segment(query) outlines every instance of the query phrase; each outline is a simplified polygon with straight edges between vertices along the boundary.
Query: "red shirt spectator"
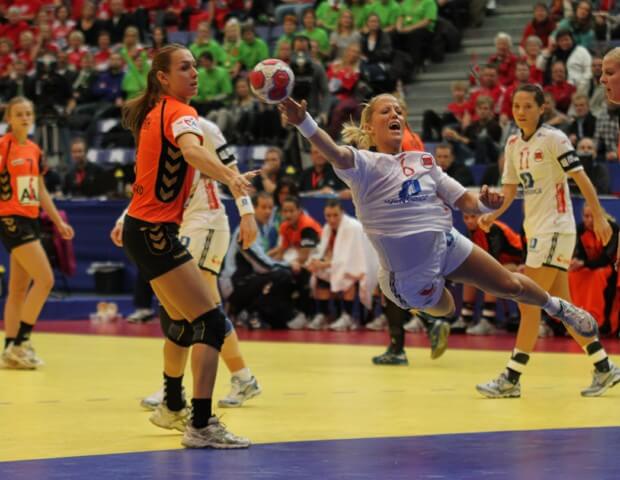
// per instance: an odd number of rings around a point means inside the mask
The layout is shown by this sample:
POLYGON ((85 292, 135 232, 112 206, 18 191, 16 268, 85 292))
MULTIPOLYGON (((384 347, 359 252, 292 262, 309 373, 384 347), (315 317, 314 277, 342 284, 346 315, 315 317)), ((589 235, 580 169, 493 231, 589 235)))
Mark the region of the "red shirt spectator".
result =
POLYGON ((501 33, 496 36, 495 41, 496 53, 490 56, 487 62, 488 64, 497 66, 499 84, 506 86, 511 85, 515 79, 515 68, 518 58, 511 52, 512 45, 512 41, 510 36, 504 33, 501 33))
POLYGON ((32 21, 44 3, 39 0, 16 0, 10 3, 12 6, 18 8, 20 12, 20 18, 25 21, 32 21))
POLYGON ((16 59, 16 57, 12 51, 12 45, 8 39, 0 39, 0 77, 4 77, 8 76, 11 72, 13 63, 16 59))
POLYGON ((56 10, 55 15, 56 19, 52 24, 52 37, 62 47, 66 46, 69 35, 75 29, 76 25, 75 21, 69 18, 69 12, 66 6, 60 5, 56 10))
POLYGON ((478 97, 482 95, 490 97, 493 101, 493 112, 498 116, 502 106, 503 98, 505 94, 505 89, 498 81, 498 75, 497 68, 492 65, 487 65, 482 68, 480 76, 480 87, 479 87, 471 92, 466 110, 472 121, 478 120, 476 112, 476 102, 478 97))
POLYGON ((111 39, 109 33, 105 32, 100 32, 98 39, 98 47, 94 55, 95 69, 99 71, 107 70, 110 56, 112 54, 111 45, 111 39))
POLYGON ((521 60, 516 64, 515 77, 515 82, 511 85, 507 87, 503 99, 501 111, 501 115, 505 116, 509 119, 513 119, 512 110, 512 97, 515 91, 519 86, 530 83, 530 68, 525 60, 521 60))
POLYGON ((18 45, 20 34, 24 31, 30 30, 29 25, 24 21, 20 19, 20 10, 16 7, 12 6, 8 9, 7 16, 8 23, 0 26, 0 37, 5 37, 11 40, 14 45, 18 45))
POLYGON ((544 88, 544 92, 549 92, 553 97, 556 103, 556 108, 563 113, 567 113, 572 101, 572 96, 576 90, 575 86, 567 82, 566 77, 566 68, 563 62, 557 60, 552 66, 552 83, 544 88))
POLYGON ((534 5, 533 19, 528 23, 524 29, 520 45, 524 49, 527 38, 531 36, 537 36, 541 41, 544 48, 549 44, 549 38, 551 34, 556 28, 556 23, 550 16, 547 5, 541 2, 534 5))

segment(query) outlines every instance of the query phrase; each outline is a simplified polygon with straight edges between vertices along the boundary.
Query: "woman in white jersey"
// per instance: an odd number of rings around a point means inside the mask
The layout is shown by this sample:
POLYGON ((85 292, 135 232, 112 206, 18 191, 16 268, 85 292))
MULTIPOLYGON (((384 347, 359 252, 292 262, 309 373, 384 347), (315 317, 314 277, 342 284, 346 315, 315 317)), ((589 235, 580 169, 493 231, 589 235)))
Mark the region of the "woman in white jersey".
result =
POLYGON ((384 294, 402 308, 421 310, 435 316, 452 315, 455 309, 453 298, 445 286, 445 278, 472 285, 496 296, 539 306, 591 337, 596 334, 596 322, 588 313, 548 294, 529 278, 506 270, 493 258, 454 229, 449 205, 466 213, 487 213, 503 204, 503 197, 483 186, 479 195, 467 191, 464 187, 441 171, 431 154, 420 152, 401 152, 401 141, 405 125, 403 110, 396 98, 387 93, 373 98, 363 110, 360 125, 347 125, 343 131, 343 139, 360 147, 339 146, 316 123, 306 111, 306 104, 287 99, 278 106, 284 117, 329 159, 338 175, 351 189, 357 216, 378 254, 380 262, 380 286, 384 294))
MULTIPOLYGON (((496 211, 480 217, 479 223, 483 229, 488 230, 493 221, 506 211, 515 198, 518 185, 522 186, 524 197, 524 228, 527 239, 527 259, 524 273, 542 288, 559 297, 571 301, 567 273, 576 243, 576 227, 567 179, 567 175, 573 179, 593 211, 595 235, 604 244, 608 244, 612 232, 596 195, 595 190, 586 174, 571 143, 565 134, 558 129, 542 124, 544 97, 542 89, 535 85, 523 85, 514 92, 512 109, 515 122, 522 132, 508 138, 505 149, 505 165, 502 179, 504 198, 504 204, 496 211)), ((496 379, 486 384, 477 385, 477 390, 486 397, 520 397, 519 379, 524 370, 537 339, 542 310, 536 305, 520 304, 521 318, 515 348, 505 371, 496 379)), ((620 369, 610 362, 597 336, 585 338, 569 327, 569 332, 589 356, 595 367, 592 385, 581 392, 583 396, 599 396, 612 386, 620 382, 620 369)))
MULTIPOLYGON (((196 261, 215 303, 221 304, 217 283, 217 279, 230 242, 230 229, 227 215, 219 196, 217 183, 196 171, 190 195, 185 205, 182 221, 179 232, 179 239, 196 261)), ((260 394, 261 389, 256 379, 246 365, 240 351, 238 338, 232 322, 226 316, 226 329, 224 342, 220 354, 231 373, 231 392, 217 403, 223 408, 242 406, 243 402, 260 394)), ((237 161, 220 129, 214 123, 199 117, 198 124, 203 133, 203 138, 209 139, 216 155, 227 167, 236 169, 237 161)), ((183 422, 172 422, 168 421, 171 416, 163 407, 165 393, 163 389, 140 401, 146 410, 155 410, 150 420, 158 426, 177 428, 181 429, 183 422)), ((180 334, 175 344, 170 338, 165 338, 165 347, 180 357, 185 365, 191 340, 191 330, 185 321, 178 325, 180 334)), ((111 233, 111 238, 117 246, 122 247, 122 229, 125 213, 124 211, 111 233)), ((172 322, 166 310, 160 306, 159 316, 163 332, 168 331, 172 322)), ((249 225, 247 228, 252 229, 253 209, 242 206, 239 212, 249 225)))

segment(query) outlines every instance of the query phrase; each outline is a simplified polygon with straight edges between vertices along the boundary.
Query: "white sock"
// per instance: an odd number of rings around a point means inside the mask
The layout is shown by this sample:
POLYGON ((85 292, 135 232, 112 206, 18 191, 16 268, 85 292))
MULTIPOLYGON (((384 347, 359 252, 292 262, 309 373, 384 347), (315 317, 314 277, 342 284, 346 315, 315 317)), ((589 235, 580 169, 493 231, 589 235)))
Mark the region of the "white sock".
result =
POLYGON ((238 377, 242 382, 246 382, 250 380, 251 380, 252 376, 251 372, 249 368, 246 367, 244 368, 232 373, 233 378, 234 377, 238 377))
POLYGON ((557 297, 553 297, 549 295, 548 296, 548 300, 542 308, 549 314, 553 316, 560 312, 562 308, 559 300, 557 297))

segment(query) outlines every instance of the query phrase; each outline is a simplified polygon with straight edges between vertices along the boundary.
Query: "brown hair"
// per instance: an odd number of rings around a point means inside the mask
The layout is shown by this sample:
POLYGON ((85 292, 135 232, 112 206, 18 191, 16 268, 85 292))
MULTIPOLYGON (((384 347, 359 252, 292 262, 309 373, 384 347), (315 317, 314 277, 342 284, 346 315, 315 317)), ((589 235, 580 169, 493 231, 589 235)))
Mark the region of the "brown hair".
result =
POLYGON ((11 111, 14 106, 21 103, 26 103, 30 105, 34 113, 34 106, 33 102, 25 97, 21 96, 17 96, 10 99, 5 108, 4 115, 4 122, 8 123, 11 111))
POLYGON ((122 109, 122 125, 131 131, 138 145, 139 134, 142 124, 147 115, 157 103, 164 92, 162 87, 157 77, 158 71, 169 72, 172 54, 181 49, 185 50, 187 48, 178 44, 170 44, 159 49, 153 60, 152 65, 147 77, 147 86, 144 92, 135 98, 130 100, 125 103, 122 109))

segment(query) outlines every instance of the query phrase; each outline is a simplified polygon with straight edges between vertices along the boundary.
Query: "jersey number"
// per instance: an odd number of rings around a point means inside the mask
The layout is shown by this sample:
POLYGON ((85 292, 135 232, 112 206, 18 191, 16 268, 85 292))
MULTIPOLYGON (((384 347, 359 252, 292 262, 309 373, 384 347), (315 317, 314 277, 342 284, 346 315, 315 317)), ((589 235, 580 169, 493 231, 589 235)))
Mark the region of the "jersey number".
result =
POLYGON ((522 172, 520 175, 521 182, 523 186, 523 188, 530 189, 528 188, 533 188, 535 182, 530 172, 522 172))
POLYGON ((525 149, 521 150, 520 155, 519 162, 520 170, 528 169, 529 167, 529 151, 526 147, 525 149))

